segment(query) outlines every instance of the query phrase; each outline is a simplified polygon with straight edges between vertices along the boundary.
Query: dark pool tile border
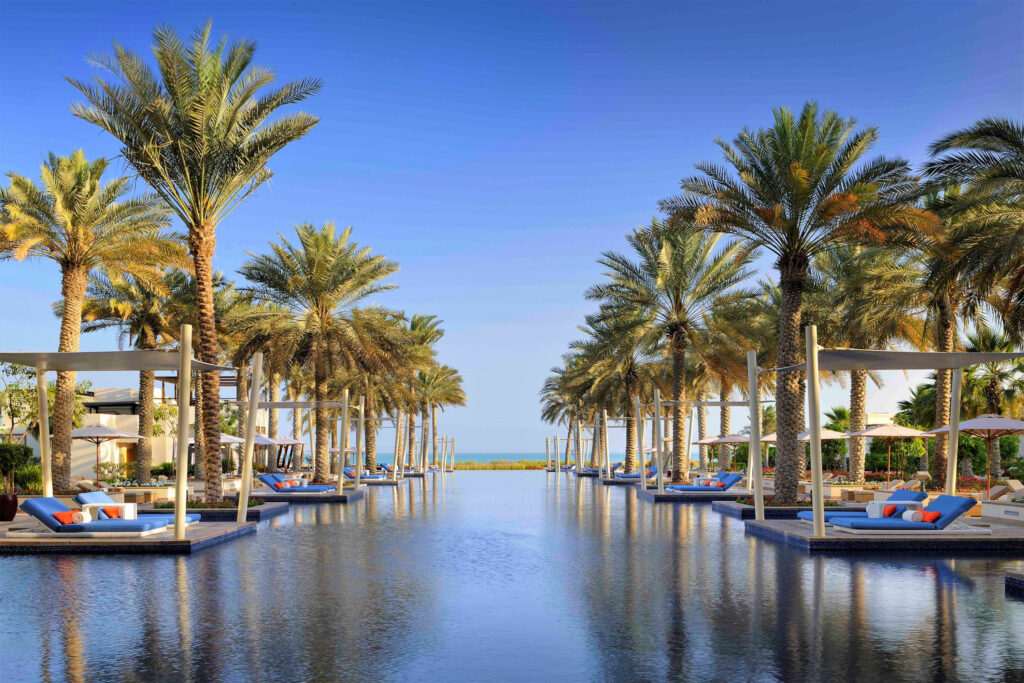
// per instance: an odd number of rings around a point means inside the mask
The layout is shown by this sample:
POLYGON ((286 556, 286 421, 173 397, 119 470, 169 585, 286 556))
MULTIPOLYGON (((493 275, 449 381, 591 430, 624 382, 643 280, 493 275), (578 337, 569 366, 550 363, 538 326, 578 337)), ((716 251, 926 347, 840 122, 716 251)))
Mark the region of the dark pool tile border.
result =
MULTIPOLYGON (((366 489, 364 488, 358 491, 341 494, 318 495, 320 494, 275 494, 271 493, 265 494, 253 494, 253 496, 261 498, 268 502, 277 502, 295 505, 306 504, 339 503, 346 503, 360 499, 366 494, 366 489)), ((237 500, 237 495, 232 497, 225 497, 225 499, 237 500)))
POLYGON ((734 500, 742 494, 733 494, 723 493, 719 494, 711 493, 703 493, 699 492, 695 494, 681 493, 660 493, 649 489, 645 491, 637 491, 637 494, 641 499, 657 503, 713 503, 716 501, 736 501, 734 500))
POLYGON ((113 544, 91 543, 64 543, 56 541, 43 544, 7 545, 0 544, 0 555, 38 555, 66 554, 79 555, 116 554, 139 555, 186 555, 234 540, 240 537, 256 533, 257 524, 249 522, 244 526, 203 539, 178 541, 148 541, 141 539, 137 542, 113 544))
POLYGON ((1024 573, 1008 572, 1005 578, 1005 589, 1007 593, 1019 598, 1024 599, 1024 573))
MULTIPOLYGON (((289 502, 276 502, 266 501, 262 506, 248 508, 247 512, 246 521, 260 522, 287 513, 289 502)), ((227 508, 218 508, 216 509, 194 509, 187 511, 191 514, 200 513, 200 522, 223 521, 231 522, 237 518, 237 509, 227 508)), ((138 514, 168 514, 173 512, 172 509, 137 509, 138 514)))
POLYGON ((942 552, 950 555, 959 554, 1024 555, 1024 539, 981 537, 974 539, 961 537, 950 539, 937 538, 916 540, 909 540, 905 538, 869 538, 858 536, 847 539, 834 537, 816 538, 795 534, 768 526, 763 522, 745 520, 745 533, 771 541, 785 544, 809 552, 855 553, 866 552, 904 553, 909 552, 942 552))

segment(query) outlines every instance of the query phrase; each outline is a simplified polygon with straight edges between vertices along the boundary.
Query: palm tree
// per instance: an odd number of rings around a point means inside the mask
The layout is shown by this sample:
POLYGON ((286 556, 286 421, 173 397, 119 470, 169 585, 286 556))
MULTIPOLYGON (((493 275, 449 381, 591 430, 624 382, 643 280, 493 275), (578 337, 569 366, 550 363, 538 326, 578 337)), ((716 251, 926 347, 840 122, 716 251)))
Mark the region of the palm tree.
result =
MULTIPOLYGON (((133 276, 147 282, 158 282, 166 266, 180 263, 181 241, 162 232, 169 224, 167 208, 153 194, 127 198, 131 188, 130 178, 122 177, 101 186, 102 176, 109 163, 104 159, 88 162, 80 149, 67 158, 50 154, 41 168, 42 187, 37 187, 32 180, 12 172, 8 174, 11 186, 0 190, 0 204, 3 208, 0 238, 0 259, 46 258, 58 263, 61 271, 61 322, 58 352, 78 351, 83 311, 90 273, 100 271, 112 274, 133 276)), ((53 420, 53 486, 58 489, 70 489, 70 455, 76 372, 58 372, 53 420)))
POLYGON ((684 453, 685 435, 684 385, 687 347, 697 341, 697 332, 711 308, 729 297, 741 296, 732 290, 750 274, 745 268, 750 258, 738 243, 727 244, 716 252, 720 236, 694 231, 669 235, 658 221, 654 221, 648 230, 633 232, 627 239, 639 260, 634 262, 625 256, 612 252, 605 252, 599 262, 605 268, 608 282, 591 287, 585 294, 588 299, 602 302, 598 319, 608 324, 617 335, 634 328, 643 329, 651 346, 665 344, 667 357, 671 360, 673 440, 673 482, 683 481, 688 471, 688 454, 684 453))
MULTIPOLYGON (((444 335, 444 331, 440 324, 444 322, 435 315, 421 314, 413 314, 408 323, 408 329, 411 334, 415 344, 432 357, 433 347, 444 335)), ((408 448, 407 453, 407 466, 412 467, 415 461, 416 435, 416 414, 427 410, 416 394, 415 390, 416 372, 411 370, 409 377, 409 401, 406 407, 407 417, 408 448)))
MULTIPOLYGON (((178 334, 166 312, 167 297, 170 290, 165 282, 153 285, 135 278, 112 278, 96 273, 90 276, 86 299, 83 306, 82 332, 89 332, 114 327, 120 330, 122 339, 138 349, 155 349, 170 343, 178 334)), ((152 442, 154 423, 154 371, 144 370, 139 372, 139 396, 138 433, 145 438, 138 442, 136 465, 136 479, 143 484, 149 483, 152 464, 152 442)))
POLYGON ((958 224, 954 239, 961 253, 960 266, 964 274, 971 279, 972 286, 981 296, 1001 289, 1002 311, 1009 331, 1018 339, 1024 338, 1024 204, 1024 123, 1000 118, 988 118, 945 136, 931 145, 932 160, 925 165, 925 172, 943 187, 965 185, 964 192, 950 198, 942 207, 948 214, 956 217, 958 224))
POLYGON ((450 406, 464 406, 466 402, 466 397, 462 387, 462 377, 453 367, 434 363, 427 370, 418 372, 415 387, 417 395, 426 409, 424 413, 425 420, 428 412, 431 420, 432 463, 435 467, 439 464, 438 453, 437 410, 450 406))
MULTIPOLYGON (((267 92, 275 80, 272 71, 252 64, 257 44, 251 41, 211 43, 211 23, 204 24, 187 45, 170 26, 157 27, 153 35, 157 74, 138 54, 115 43, 114 55, 93 60, 112 75, 112 81, 67 79, 89 102, 72 106, 73 114, 107 131, 119 141, 125 162, 165 201, 188 229, 188 248, 193 261, 198 304, 198 351, 202 361, 215 362, 218 356, 212 264, 217 224, 236 206, 273 176, 267 165, 272 155, 310 131, 318 119, 302 112, 267 122, 280 108, 301 101, 319 91, 321 84, 317 78, 296 81, 267 92)), ((201 373, 201 420, 210 461, 219 460, 220 404, 219 376, 216 372, 201 373)), ((220 468, 208 467, 206 491, 211 500, 221 499, 220 468)))
MULTIPOLYGON (((911 203, 916 187, 906 160, 875 158, 855 168, 879 136, 873 127, 857 131, 855 121, 829 111, 819 116, 817 104, 808 101, 797 118, 786 107, 774 110, 774 125, 767 129, 742 131, 732 144, 717 139, 730 169, 705 162, 696 165, 700 175, 681 180, 682 195, 661 202, 673 228, 685 231, 698 229, 735 235, 745 240, 749 248, 763 248, 773 254, 782 292, 777 354, 780 367, 800 363, 799 343, 803 294, 814 256, 836 242, 853 241, 883 242, 905 232, 933 231, 935 218, 911 203)), ((804 452, 796 437, 804 425, 803 384, 800 371, 778 372, 777 402, 779 413, 776 483, 776 500, 795 501, 804 452)))
MULTIPOLYGON (((410 342, 405 330, 393 324, 384 310, 357 308, 358 304, 372 295, 395 288, 382 282, 399 268, 397 264, 349 242, 350 228, 337 235, 332 222, 320 228, 305 223, 296 227, 297 245, 280 235, 280 242, 271 245, 271 254, 252 256, 238 271, 252 284, 244 289, 256 304, 277 305, 276 313, 266 315, 279 318, 279 328, 292 338, 288 342, 297 350, 296 357, 312 369, 315 401, 328 401, 328 382, 332 369, 379 371, 391 370, 404 355, 403 348, 410 342)), ((329 475, 328 408, 317 404, 315 416, 314 480, 326 481, 329 475)))
MULTIPOLYGON (((974 367, 978 382, 981 386, 984 397, 983 403, 987 414, 1000 415, 1003 411, 1004 403, 1008 397, 1012 402, 1013 395, 1020 389, 1024 372, 1024 364, 1019 360, 993 362, 974 367)), ((967 337, 966 352, 1013 352, 1018 350, 1011 340, 1003 333, 999 332, 980 321, 967 337)), ((990 468, 994 475, 998 477, 1002 475, 1001 458, 999 449, 1000 441, 997 437, 993 443, 991 451, 990 468)))

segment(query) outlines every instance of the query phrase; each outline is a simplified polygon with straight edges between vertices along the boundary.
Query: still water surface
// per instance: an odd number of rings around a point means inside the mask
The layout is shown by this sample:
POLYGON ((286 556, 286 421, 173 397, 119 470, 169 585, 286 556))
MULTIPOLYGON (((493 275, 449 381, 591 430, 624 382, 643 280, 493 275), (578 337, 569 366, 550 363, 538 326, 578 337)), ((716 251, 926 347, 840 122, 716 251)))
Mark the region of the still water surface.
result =
POLYGON ((1018 680, 1024 677, 1024 601, 1004 597, 1004 571, 1024 569, 1023 561, 978 557, 810 557, 792 549, 744 535, 742 523, 713 512, 708 505, 657 505, 636 500, 633 491, 569 477, 538 472, 459 472, 392 490, 372 488, 369 497, 353 505, 294 506, 289 514, 262 524, 258 534, 187 557, 12 557, 0 559, 0 680, 214 680, 218 681, 409 680, 1018 680))

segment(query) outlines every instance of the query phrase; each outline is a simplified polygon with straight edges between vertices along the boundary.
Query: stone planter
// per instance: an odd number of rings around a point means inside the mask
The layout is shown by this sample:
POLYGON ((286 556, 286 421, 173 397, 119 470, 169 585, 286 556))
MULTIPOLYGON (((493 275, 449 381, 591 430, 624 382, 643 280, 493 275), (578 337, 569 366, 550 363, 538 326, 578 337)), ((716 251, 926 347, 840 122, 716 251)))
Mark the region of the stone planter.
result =
POLYGON ((0 495, 0 522, 8 522, 13 520, 18 510, 18 495, 15 493, 5 493, 0 495))

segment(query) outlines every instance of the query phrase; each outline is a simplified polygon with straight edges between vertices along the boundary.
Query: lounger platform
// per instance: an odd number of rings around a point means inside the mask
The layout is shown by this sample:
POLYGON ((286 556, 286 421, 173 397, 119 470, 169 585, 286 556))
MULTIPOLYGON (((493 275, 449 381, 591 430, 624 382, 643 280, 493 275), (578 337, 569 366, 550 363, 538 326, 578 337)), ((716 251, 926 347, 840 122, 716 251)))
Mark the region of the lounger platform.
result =
MULTIPOLYGON (((246 520, 252 522, 259 522, 279 515, 286 514, 288 510, 288 502, 264 502, 261 506, 248 506, 246 520)), ((199 514, 201 522, 221 521, 234 522, 237 516, 237 508, 190 508, 186 511, 190 514, 199 514)), ((152 514, 173 514, 173 509, 153 509, 153 503, 139 505, 137 509, 137 514, 144 519, 143 515, 152 514)))
POLYGON ((614 478, 598 477, 601 484, 615 486, 631 486, 636 487, 640 480, 636 478, 614 478))
POLYGON ((408 479, 411 478, 425 478, 425 473, 421 472, 413 472, 411 473, 407 472, 403 474, 403 477, 408 479))
MULTIPOLYGON (((343 494, 331 493, 276 493, 268 491, 255 491, 250 494, 250 498, 258 498, 268 502, 282 502, 296 504, 341 503, 347 503, 358 499, 364 496, 366 491, 365 487, 360 487, 359 491, 346 490, 343 494)), ((225 495, 225 499, 232 499, 237 501, 237 495, 229 498, 225 495)))
POLYGON ((1005 586, 1006 592, 1015 595, 1024 599, 1024 573, 1020 573, 1008 572, 1005 578, 1005 586))
POLYGON ((396 480, 390 479, 371 479, 361 478, 360 483, 369 486, 391 486, 393 487, 408 483, 408 478, 400 478, 396 480))
MULTIPOLYGON (((125 538, 75 538, 69 535, 55 533, 50 536, 25 538, 11 537, 0 537, 0 555, 15 554, 190 554, 256 532, 258 523, 248 522, 239 525, 233 522, 211 522, 194 524, 186 528, 184 540, 178 541, 173 538, 173 527, 161 533, 143 537, 125 538)), ((0 523, 0 531, 5 531, 35 526, 33 522, 27 515, 18 514, 14 521, 0 523)))
POLYGON ((751 492, 745 489, 732 488, 725 491, 697 491, 677 492, 667 489, 662 493, 658 492, 656 486, 649 485, 645 491, 637 491, 638 498, 657 503, 701 503, 719 501, 734 501, 738 498, 751 496, 751 492))
POLYGON ((875 536, 864 534, 855 535, 827 528, 825 537, 813 538, 813 525, 796 519, 767 519, 763 521, 744 521, 746 533, 773 541, 787 544, 809 552, 830 552, 837 553, 860 552, 908 552, 939 551, 947 553, 1000 554, 1024 555, 1024 524, 994 520, 984 520, 991 530, 991 535, 974 534, 967 532, 959 533, 955 531, 929 532, 925 531, 875 536))
MULTIPOLYGON (((735 501, 717 501, 712 503, 712 510, 737 519, 755 519, 755 509, 753 505, 742 504, 735 501)), ((765 519, 796 519, 799 511, 809 511, 813 509, 810 504, 806 506, 776 507, 764 506, 765 519)), ((825 507, 826 511, 862 511, 866 510, 866 505, 860 504, 852 504, 840 507, 833 506, 825 507)))
POLYGON ((599 476, 597 472, 577 471, 573 470, 572 473, 579 477, 586 478, 596 478, 599 476))

